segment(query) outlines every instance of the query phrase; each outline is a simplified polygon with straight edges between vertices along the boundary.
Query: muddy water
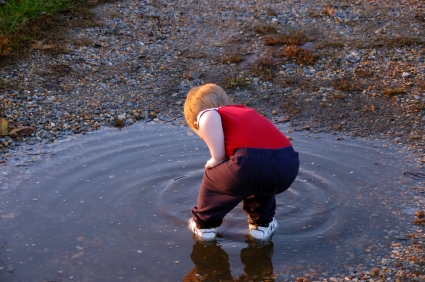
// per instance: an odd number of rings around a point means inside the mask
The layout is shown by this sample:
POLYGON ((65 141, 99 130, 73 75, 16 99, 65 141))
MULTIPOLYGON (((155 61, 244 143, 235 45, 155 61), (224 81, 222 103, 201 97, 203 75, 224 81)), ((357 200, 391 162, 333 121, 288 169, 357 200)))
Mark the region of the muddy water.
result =
POLYGON ((338 140, 332 135, 297 132, 290 133, 295 149, 300 152, 301 166, 299 177, 290 189, 279 196, 276 216, 279 226, 270 243, 263 246, 251 245, 246 237, 247 231, 246 216, 239 206, 227 216, 218 231, 218 240, 216 244, 205 246, 195 242, 187 226, 191 207, 196 203, 198 187, 209 152, 203 142, 186 127, 152 124, 140 124, 120 130, 110 129, 42 147, 24 147, 27 157, 17 155, 0 172, 0 243, 7 242, 7 246, 0 250, 3 270, 14 269, 14 274, 5 273, 0 276, 1 281, 180 281, 208 277, 212 281, 244 277, 262 277, 285 281, 301 276, 317 279, 368 268, 389 255, 391 243, 403 242, 404 235, 415 228, 407 223, 414 212, 411 191, 417 180, 404 175, 402 171, 411 169, 410 158, 402 147, 391 147, 382 142, 352 139, 338 140))

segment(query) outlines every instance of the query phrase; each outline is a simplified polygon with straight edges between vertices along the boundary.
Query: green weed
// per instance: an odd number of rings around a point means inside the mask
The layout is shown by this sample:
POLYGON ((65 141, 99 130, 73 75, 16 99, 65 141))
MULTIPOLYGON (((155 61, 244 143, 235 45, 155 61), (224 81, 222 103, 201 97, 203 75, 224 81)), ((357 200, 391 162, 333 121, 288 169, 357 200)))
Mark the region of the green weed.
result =
POLYGON ((0 115, 0 136, 4 136, 8 135, 8 122, 6 118, 2 117, 2 115, 0 115))
POLYGON ((230 77, 225 79, 225 88, 230 89, 230 88, 243 87, 247 85, 248 85, 248 81, 246 81, 246 79, 242 77, 230 77))
MULTIPOLYGON (((3 79, 0 78, 0 90, 4 90, 9 88, 12 87, 12 83, 9 81, 11 80, 3 79)), ((2 108, 0 108, 0 115, 2 111, 1 112, 2 108)))
POLYGON ((328 47, 337 48, 343 48, 344 46, 344 44, 338 41, 326 41, 324 45, 328 47))
POLYGON ((114 125, 113 126, 121 129, 122 128, 124 127, 124 122, 120 119, 116 118, 114 121, 114 125))
POLYGON ((320 16, 320 15, 313 11, 309 11, 308 14, 309 17, 312 18, 316 18, 320 16))

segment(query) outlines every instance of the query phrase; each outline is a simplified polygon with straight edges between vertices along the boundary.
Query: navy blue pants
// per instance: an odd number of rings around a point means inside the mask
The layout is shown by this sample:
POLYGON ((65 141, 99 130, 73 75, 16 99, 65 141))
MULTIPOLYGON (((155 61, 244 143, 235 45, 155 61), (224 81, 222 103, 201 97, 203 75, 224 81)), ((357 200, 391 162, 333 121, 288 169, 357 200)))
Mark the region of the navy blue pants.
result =
POLYGON ((205 170, 199 193, 197 206, 192 208, 193 219, 197 224, 199 228, 211 228, 220 226, 224 217, 243 200, 243 211, 248 214, 248 221, 250 224, 263 225, 268 225, 272 220, 275 214, 276 204, 275 195, 283 192, 289 188, 297 176, 299 168, 299 162, 298 153, 291 147, 277 149, 259 149, 247 148, 237 149, 234 154, 230 159, 216 167, 205 170))

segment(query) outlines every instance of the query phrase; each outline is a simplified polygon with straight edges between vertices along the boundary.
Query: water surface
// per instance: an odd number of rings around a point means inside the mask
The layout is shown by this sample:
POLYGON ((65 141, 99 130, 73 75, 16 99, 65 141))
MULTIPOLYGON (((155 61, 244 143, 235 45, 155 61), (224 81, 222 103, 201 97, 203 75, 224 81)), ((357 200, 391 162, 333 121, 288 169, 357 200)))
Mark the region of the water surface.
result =
POLYGON ((276 216, 279 226, 270 243, 263 246, 252 245, 247 238, 247 219, 240 206, 232 211, 218 230, 217 244, 205 246, 194 241, 187 227, 191 207, 195 204, 205 162, 210 158, 206 144, 185 127, 147 123, 142 123, 121 130, 109 129, 45 146, 23 148, 30 157, 17 157, 0 171, 0 244, 7 241, 8 247, 0 251, 3 269, 15 269, 14 274, 1 274, 1 281, 180 281, 208 277, 209 281, 246 277, 261 277, 285 281, 301 276, 317 279, 368 267, 389 256, 391 245, 415 228, 406 223, 414 212, 411 191, 417 180, 402 174, 411 168, 410 157, 404 147, 392 147, 383 142, 354 139, 336 140, 335 135, 304 132, 291 132, 293 146, 300 154, 301 165, 299 177, 288 191, 279 195, 276 216))

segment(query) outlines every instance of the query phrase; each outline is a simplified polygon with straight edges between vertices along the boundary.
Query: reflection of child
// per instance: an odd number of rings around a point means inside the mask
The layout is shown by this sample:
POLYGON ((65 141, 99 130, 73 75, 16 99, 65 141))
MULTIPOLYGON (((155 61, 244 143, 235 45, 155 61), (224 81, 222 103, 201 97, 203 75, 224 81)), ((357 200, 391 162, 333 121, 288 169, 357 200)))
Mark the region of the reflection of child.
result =
POLYGON ((248 246, 242 249, 240 253, 240 259, 244 267, 244 273, 238 277, 232 277, 229 260, 229 256, 219 243, 213 241, 209 244, 205 244, 197 241, 196 240, 190 257, 196 267, 189 271, 183 279, 183 282, 214 281, 274 281, 274 279, 270 280, 273 275, 273 266, 272 259, 274 251, 274 245, 272 241, 257 241, 265 244, 258 246, 251 240, 247 240, 248 246))
POLYGON ((231 105, 230 99, 223 89, 213 83, 191 88, 188 94, 184 106, 184 114, 189 127, 205 141, 211 153, 211 158, 207 161, 196 207, 192 208, 192 217, 189 222, 190 229, 200 238, 206 240, 214 239, 216 235, 216 227, 220 226, 226 214, 243 201, 243 210, 248 214, 249 232, 253 238, 262 239, 269 237, 277 227, 277 223, 274 218, 276 206, 275 195, 283 192, 288 189, 295 179, 298 173, 299 165, 298 153, 294 151, 290 142, 272 123, 252 109, 241 105, 231 105))

